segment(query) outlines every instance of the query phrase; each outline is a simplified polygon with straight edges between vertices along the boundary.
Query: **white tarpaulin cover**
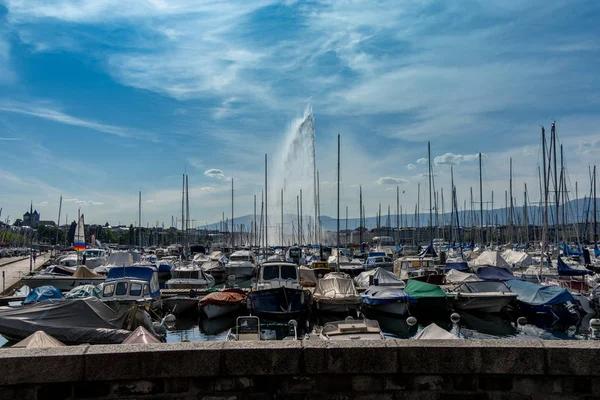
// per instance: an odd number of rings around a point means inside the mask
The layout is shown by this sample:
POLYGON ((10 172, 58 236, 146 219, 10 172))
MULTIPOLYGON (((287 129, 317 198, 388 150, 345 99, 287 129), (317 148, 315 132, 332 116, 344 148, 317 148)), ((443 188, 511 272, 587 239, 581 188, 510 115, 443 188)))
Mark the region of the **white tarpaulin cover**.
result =
POLYGON ((309 268, 304 266, 300 266, 299 269, 299 279, 302 285, 305 286, 313 286, 317 285, 317 279, 313 270, 309 268))
POLYGON ((502 257, 499 252, 495 251, 485 251, 478 257, 473 261, 473 265, 477 267, 490 266, 498 267, 509 268, 510 266, 502 257))
POLYGON ((510 266, 519 267, 528 267, 532 265, 533 261, 532 257, 528 254, 524 252, 512 250, 508 249, 510 250, 506 250, 502 253, 502 257, 510 266))
POLYGON ((414 339, 433 339, 440 340, 438 339, 446 340, 450 340, 459 339, 457 336, 445 330, 434 323, 432 323, 425 328, 414 337, 414 339))
POLYGON ((44 348, 59 347, 66 346, 63 343, 51 336, 42 331, 36 331, 36 332, 19 342, 12 346, 14 348, 44 348))
POLYGON ((372 270, 363 272, 353 279, 355 283, 357 288, 367 288, 370 286, 369 279, 370 276, 373 276, 373 278, 378 280, 378 286, 396 286, 403 287, 405 286, 405 282, 392 273, 382 268, 379 267, 372 270))
POLYGON ((360 297, 356 290, 354 283, 352 279, 329 274, 329 275, 317 281, 317 286, 313 294, 314 301, 325 301, 330 303, 345 304, 356 304, 360 302, 360 297))
POLYGON ((481 280, 474 274, 461 272, 452 268, 451 270, 446 273, 446 283, 459 283, 477 281, 481 280))

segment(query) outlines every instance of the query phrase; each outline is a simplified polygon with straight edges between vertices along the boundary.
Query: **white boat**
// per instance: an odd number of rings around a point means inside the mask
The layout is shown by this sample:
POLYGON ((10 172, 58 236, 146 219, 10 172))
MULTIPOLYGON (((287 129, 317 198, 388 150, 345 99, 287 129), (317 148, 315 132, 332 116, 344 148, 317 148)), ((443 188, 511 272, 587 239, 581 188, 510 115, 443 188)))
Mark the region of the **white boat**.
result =
POLYGON ((370 310, 388 314, 401 315, 406 315, 409 311, 409 306, 411 302, 415 302, 416 300, 403 290, 405 288, 398 286, 381 286, 371 285, 365 292, 361 294, 361 299, 362 305, 365 311, 370 310))
POLYGON ((167 288, 172 289, 207 289, 213 287, 215 284, 215 278, 206 273, 200 268, 192 264, 188 266, 179 266, 174 268, 172 272, 172 278, 167 281, 166 284, 167 288))
POLYGON ((82 264, 91 269, 104 265, 106 265, 108 260, 108 256, 106 250, 102 249, 96 249, 88 248, 83 252, 81 257, 82 261, 82 264))
POLYGON ((244 291, 237 289, 225 289, 221 291, 210 293, 200 300, 198 307, 198 309, 206 315, 210 319, 217 318, 223 315, 239 311, 245 303, 246 298, 246 294, 244 291))
POLYGON ((367 319, 361 320, 355 320, 351 317, 341 321, 327 322, 322 328, 318 338, 321 340, 332 340, 336 341, 343 340, 372 340, 385 339, 385 338, 381 331, 379 324, 376 320, 371 320, 367 319))
POLYGON ((237 318, 235 327, 230 329, 227 335, 227 341, 251 341, 274 340, 297 340, 297 322, 294 320, 289 321, 287 325, 279 323, 262 323, 258 317, 254 316, 246 316, 237 318))
POLYGON ((346 313, 357 310, 361 304, 361 299, 355 287, 353 280, 346 274, 332 272, 317 281, 317 285, 313 294, 313 302, 319 312, 332 312, 330 313, 341 312, 346 313))
POLYGON ((71 276, 62 274, 48 273, 37 273, 33 275, 29 275, 22 278, 22 283, 32 289, 42 286, 50 285, 55 287, 62 291, 69 291, 78 286, 91 284, 92 285, 98 285, 105 281, 105 277, 94 273, 85 266, 79 266, 71 276))
POLYGON ((499 313, 506 307, 517 300, 518 295, 512 292, 508 286, 503 281, 478 281, 474 282, 466 282, 454 289, 448 292, 449 298, 452 302, 453 307, 460 310, 494 313, 499 313))
POLYGON ((231 254, 228 261, 225 265, 225 271, 228 276, 232 275, 238 278, 251 278, 255 275, 256 269, 256 262, 254 253, 246 250, 238 251, 231 254))

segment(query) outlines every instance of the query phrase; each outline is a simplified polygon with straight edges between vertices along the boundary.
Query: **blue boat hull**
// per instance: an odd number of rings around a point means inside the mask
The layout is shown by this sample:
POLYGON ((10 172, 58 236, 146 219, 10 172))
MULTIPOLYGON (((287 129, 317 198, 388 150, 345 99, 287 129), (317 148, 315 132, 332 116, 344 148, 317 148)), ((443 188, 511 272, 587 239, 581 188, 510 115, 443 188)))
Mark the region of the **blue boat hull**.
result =
POLYGON ((312 302, 312 296, 310 292, 298 289, 282 287, 277 288, 254 291, 249 292, 247 299, 247 306, 251 314, 263 317, 272 320, 279 320, 300 319, 307 316, 312 302))

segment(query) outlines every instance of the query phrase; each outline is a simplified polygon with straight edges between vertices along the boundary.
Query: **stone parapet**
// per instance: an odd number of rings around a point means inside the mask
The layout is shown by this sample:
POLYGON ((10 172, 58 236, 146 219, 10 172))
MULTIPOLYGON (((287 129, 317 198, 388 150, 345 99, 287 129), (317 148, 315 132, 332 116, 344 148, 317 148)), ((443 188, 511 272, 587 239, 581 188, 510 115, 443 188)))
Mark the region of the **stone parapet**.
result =
POLYGON ((596 366, 600 353, 600 341, 577 341, 463 340, 457 341, 403 340, 329 342, 310 340, 300 341, 179 343, 142 345, 87 345, 49 349, 0 349, 0 398, 43 399, 105 399, 120 398, 223 399, 318 398, 339 399, 360 398, 365 399, 442 398, 513 399, 562 398, 600 395, 599 370, 596 366))

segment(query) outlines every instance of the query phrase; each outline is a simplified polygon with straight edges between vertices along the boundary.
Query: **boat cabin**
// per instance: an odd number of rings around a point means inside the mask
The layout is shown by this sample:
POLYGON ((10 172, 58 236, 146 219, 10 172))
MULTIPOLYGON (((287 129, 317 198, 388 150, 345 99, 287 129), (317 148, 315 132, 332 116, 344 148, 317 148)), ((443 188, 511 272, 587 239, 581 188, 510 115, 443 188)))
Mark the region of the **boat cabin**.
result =
POLYGON ((302 251, 300 247, 292 246, 287 250, 286 257, 286 262, 293 263, 299 265, 301 261, 302 257, 302 251))
POLYGON ((102 300, 106 302, 130 302, 142 300, 154 300, 160 298, 160 292, 157 269, 150 266, 132 266, 121 268, 111 268, 105 281, 101 286, 101 290, 102 300))
POLYGON ((233 253, 232 253, 229 258, 229 262, 240 263, 245 262, 249 262, 253 264, 257 263, 256 262, 254 253, 253 253, 249 251, 237 251, 233 253))
POLYGON ((261 324, 260 319, 255 316, 242 316, 237 318, 235 327, 230 330, 227 336, 227 341, 242 341, 265 340, 297 340, 297 323, 294 319, 287 324, 273 323, 261 324))
POLYGON ((301 288, 299 280, 298 266, 292 263, 274 262, 266 262, 260 265, 258 276, 257 290, 281 287, 301 288))

